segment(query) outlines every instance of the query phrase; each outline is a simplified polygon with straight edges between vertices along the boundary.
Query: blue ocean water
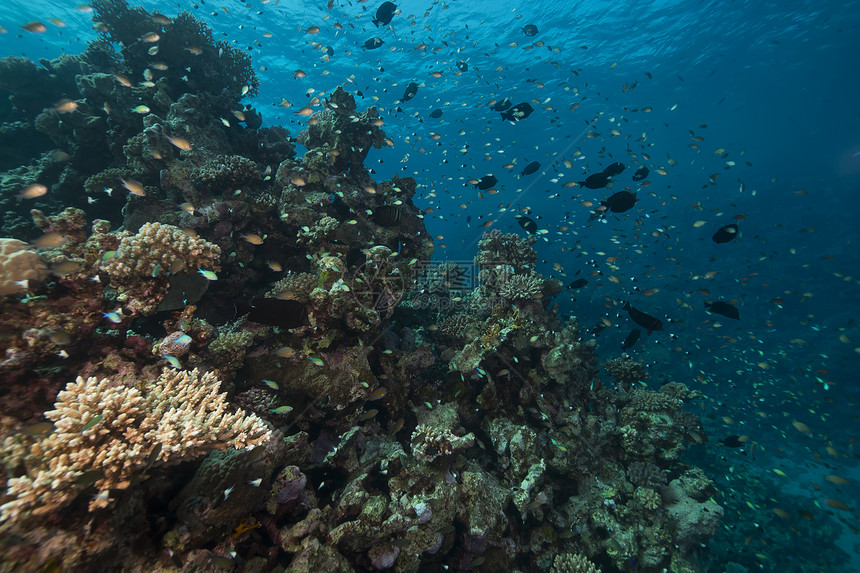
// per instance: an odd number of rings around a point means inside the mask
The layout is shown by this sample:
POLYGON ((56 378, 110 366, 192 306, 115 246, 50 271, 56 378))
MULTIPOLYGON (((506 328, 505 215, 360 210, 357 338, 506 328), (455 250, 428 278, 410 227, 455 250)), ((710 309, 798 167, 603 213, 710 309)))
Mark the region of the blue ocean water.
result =
MULTIPOLYGON (((558 298, 559 312, 587 327, 606 321, 598 337, 601 356, 616 355, 633 325, 621 308, 623 301, 664 320, 665 331, 643 336, 628 352, 650 365, 651 381, 676 380, 706 393, 700 411, 709 440, 692 448, 686 461, 702 467, 717 483, 726 512, 723 527, 706 550, 712 572, 732 561, 752 571, 860 571, 858 556, 857 369, 860 358, 858 225, 860 176, 860 84, 855 61, 860 49, 860 2, 550 2, 402 1, 390 27, 378 28, 371 23, 377 5, 370 2, 184 2, 139 2, 144 8, 170 14, 187 9, 213 27, 215 35, 250 53, 263 85, 252 103, 263 115, 265 125, 282 125, 295 134, 307 123, 295 111, 342 85, 357 97, 359 109, 376 104, 393 147, 372 151, 367 162, 380 182, 396 174, 414 176, 420 186, 416 205, 431 209, 424 222, 436 241, 435 260, 470 261, 486 228, 523 233, 516 215, 526 215, 538 223, 539 272, 566 282, 587 277, 587 287, 567 290, 558 298), (639 198, 633 210, 588 220, 602 199, 627 188, 639 198), (535 112, 519 122, 504 121, 489 105, 504 98, 530 102, 535 112), (607 190, 569 185, 616 162, 626 167, 607 190), (705 312, 704 302, 728 300, 740 310, 740 321, 705 312), (739 226, 740 238, 716 245, 710 235, 731 222, 739 226), (491 174, 498 178, 494 192, 480 192, 467 182, 491 174), (645 185, 630 178, 641 165, 651 169, 645 185), (420 84, 415 98, 399 103, 410 81, 420 84), (517 176, 532 160, 542 164, 535 174, 517 176), (385 44, 367 51, 362 44, 377 35, 385 44), (745 436, 742 448, 720 442, 732 436, 745 436), (841 500, 849 509, 834 508, 826 500, 841 500), (536 35, 524 35, 525 25, 537 25, 536 35), (831 475, 845 477, 847 485, 826 480, 831 475)), ((95 35, 89 13, 76 3, 6 0, 0 10, 0 56, 20 55, 35 59, 82 52, 95 35), (35 35, 19 27, 32 20, 46 21, 47 31, 35 35)))

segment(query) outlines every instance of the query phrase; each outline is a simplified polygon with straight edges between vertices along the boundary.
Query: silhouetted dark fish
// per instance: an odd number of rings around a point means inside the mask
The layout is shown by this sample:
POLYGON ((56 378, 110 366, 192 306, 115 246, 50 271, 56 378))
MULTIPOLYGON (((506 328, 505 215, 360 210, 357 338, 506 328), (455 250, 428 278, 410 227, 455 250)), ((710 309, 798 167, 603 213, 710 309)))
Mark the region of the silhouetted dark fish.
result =
POLYGON ((622 213, 632 208, 635 204, 637 200, 636 195, 628 191, 619 191, 600 203, 605 206, 606 206, 609 211, 617 213, 622 213))
POLYGON ((584 186, 590 189, 597 189, 605 187, 609 183, 610 179, 604 172, 593 174, 587 177, 585 181, 578 182, 580 186, 584 186))
POLYGON ((483 177, 474 184, 478 189, 482 190, 486 190, 491 188, 499 181, 496 177, 490 174, 483 177))
POLYGON ((642 166, 635 172, 632 178, 635 181, 641 181, 647 178, 649 174, 649 170, 646 166, 642 166))
POLYGON ((399 206, 391 205, 384 205, 374 209, 372 216, 372 220, 377 224, 384 227, 393 227, 400 223, 402 216, 402 211, 399 206))
POLYGON ((529 175, 537 171, 541 166, 540 162, 535 161, 530 163, 525 167, 521 173, 521 176, 529 175))
POLYGON ((498 101, 494 103, 491 107, 492 110, 502 112, 508 109, 513 105, 512 101, 508 98, 503 99, 498 101))
POLYGON ((740 440, 741 436, 737 435, 733 435, 725 438, 719 441, 719 443, 727 447, 733 448, 744 447, 744 441, 740 440))
POLYGON ((442 117, 443 113, 441 109, 434 109, 429 115, 429 117, 433 118, 437 118, 442 117))
POLYGON ((705 307, 708 312, 719 314, 735 320, 739 320, 739 311, 736 307, 729 303, 721 301, 711 303, 705 302, 705 307))
POLYGON ((526 231, 530 234, 536 233, 538 229, 538 226, 536 222, 530 218, 525 216, 521 216, 517 218, 518 224, 526 231))
POLYGON ((522 32, 527 36, 531 37, 535 36, 538 32, 538 30, 537 26, 532 24, 528 24, 522 28, 522 32))
POLYGON ((534 111, 531 105, 527 102, 523 102, 518 104, 517 104, 501 114, 502 115, 502 119, 510 121, 518 121, 527 118, 534 111))
POLYGON ((606 167, 603 171, 603 173, 610 177, 615 176, 621 174, 625 169, 625 165, 619 162, 616 162, 606 167))
POLYGON ((467 71, 468 67, 467 63, 463 60, 458 60, 456 63, 456 67, 462 72, 467 71))
POLYGON ((712 237, 713 241, 719 244, 728 242, 734 239, 738 236, 738 226, 735 224, 730 224, 720 228, 712 237))
POLYGON ((363 48, 370 50, 378 48, 384 44, 384 42, 381 38, 377 37, 373 37, 364 43, 363 48))
POLYGON ((638 328, 634 328, 625 339, 622 344, 622 350, 628 349, 634 345, 639 339, 642 331, 638 328))
POLYGON ((401 101, 408 101, 414 97, 417 93, 419 87, 417 83, 411 82, 406 88, 404 94, 401 99, 401 101))
POLYGON ((326 46, 324 49, 325 54, 331 57, 334 55, 334 51, 333 47, 329 46, 326 46))
POLYGON ((306 304, 291 299, 259 298, 252 301, 250 311, 247 316, 249 320, 263 324, 285 328, 295 328, 306 324, 307 314, 306 304))
POLYGON ((379 6, 376 12, 376 17, 372 21, 378 28, 380 24, 383 26, 387 26, 391 21, 395 13, 397 6, 392 2, 386 1, 379 6))
POLYGON ((569 284, 567 288, 572 289, 579 289, 584 287, 588 284, 588 280, 584 278, 580 278, 573 281, 569 284))
POLYGON ((649 335, 654 331, 664 329, 661 321, 655 317, 649 315, 634 308, 627 301, 622 310, 628 311, 630 318, 636 323, 645 328, 649 335))

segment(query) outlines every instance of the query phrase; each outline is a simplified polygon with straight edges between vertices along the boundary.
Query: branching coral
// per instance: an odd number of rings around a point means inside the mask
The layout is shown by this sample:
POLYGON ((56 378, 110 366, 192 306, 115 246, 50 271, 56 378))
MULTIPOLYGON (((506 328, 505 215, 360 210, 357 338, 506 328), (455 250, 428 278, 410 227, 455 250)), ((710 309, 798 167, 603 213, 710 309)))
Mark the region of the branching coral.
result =
POLYGON ((511 301, 523 301, 538 298, 541 294, 543 282, 537 275, 517 275, 511 276, 500 285, 498 292, 504 298, 511 301))
POLYGON ((414 458, 427 462, 431 462, 441 456, 450 455, 459 449, 471 447, 474 442, 474 437, 471 433, 462 437, 455 435, 449 428, 439 428, 422 424, 417 426, 411 437, 414 458))
POLYGON ((109 379, 79 378, 59 393, 54 409, 44 415, 54 423, 54 432, 33 444, 24 461, 27 474, 8 479, 8 493, 13 499, 2 506, 2 519, 12 519, 28 515, 44 515, 68 504, 88 484, 93 483, 100 493, 90 504, 91 510, 109 503, 109 489, 126 489, 147 466, 156 463, 170 465, 202 456, 212 449, 246 448, 265 443, 271 433, 258 417, 239 411, 229 414, 226 394, 218 394, 220 381, 212 372, 201 375, 196 371, 173 371, 165 369, 158 378, 137 388, 113 382, 109 379))
POLYGON ((199 269, 219 271, 220 247, 201 238, 192 237, 177 227, 156 222, 144 224, 135 235, 125 234, 121 240, 114 256, 103 263, 102 269, 111 276, 112 283, 121 284, 132 283, 142 278, 156 277, 163 273, 174 273, 184 270, 195 271, 199 269))
POLYGON ((601 569, 596 566, 583 555, 581 554, 562 553, 555 556, 552 568, 550 573, 601 573, 601 569))

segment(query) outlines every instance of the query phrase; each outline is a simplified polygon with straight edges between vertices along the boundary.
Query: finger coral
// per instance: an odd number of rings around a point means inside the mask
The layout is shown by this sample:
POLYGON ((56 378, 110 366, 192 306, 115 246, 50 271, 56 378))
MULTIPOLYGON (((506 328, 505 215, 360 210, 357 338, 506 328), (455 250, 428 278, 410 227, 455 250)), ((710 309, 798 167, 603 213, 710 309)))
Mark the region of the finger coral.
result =
POLYGON ((257 416, 240 411, 229 413, 225 394, 217 392, 221 381, 212 373, 201 374, 197 371, 172 371, 166 368, 159 377, 139 388, 116 383, 110 379, 78 378, 58 394, 55 409, 44 414, 54 423, 54 431, 32 444, 23 462, 26 474, 8 479, 7 493, 12 499, 0 507, 0 519, 7 520, 32 515, 44 515, 68 504, 88 485, 93 484, 100 493, 90 503, 90 510, 109 504, 109 490, 126 488, 151 464, 171 465, 200 457, 213 449, 248 448, 264 443, 270 436, 270 431, 257 416))

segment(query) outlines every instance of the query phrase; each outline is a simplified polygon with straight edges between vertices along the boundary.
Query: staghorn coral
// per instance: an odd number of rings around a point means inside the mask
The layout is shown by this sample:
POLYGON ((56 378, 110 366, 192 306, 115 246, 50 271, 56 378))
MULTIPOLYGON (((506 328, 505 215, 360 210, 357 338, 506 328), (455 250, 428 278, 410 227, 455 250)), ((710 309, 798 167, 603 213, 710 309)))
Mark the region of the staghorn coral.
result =
POLYGON ((439 330, 448 337, 461 341, 465 339, 469 329, 472 324, 472 320, 467 314, 459 313, 450 316, 443 320, 439 325, 439 330))
POLYGON ((9 479, 7 493, 13 499, 0 506, 3 520, 44 515, 70 503, 89 482, 100 491, 89 508, 103 507, 109 503, 109 489, 128 489, 132 479, 153 463, 170 465, 202 456, 212 449, 245 448, 256 446, 268 440, 271 433, 258 417, 239 411, 227 414, 226 394, 218 394, 219 380, 212 372, 201 375, 198 371, 172 371, 166 368, 159 377, 139 388, 113 382, 109 379, 79 378, 59 393, 54 409, 44 415, 54 423, 55 431, 34 443, 23 463, 27 474, 9 479))
POLYGON ((601 573, 601 569, 596 566, 583 555, 578 553, 574 554, 570 553, 563 553, 555 555, 550 573, 601 573))
POLYGON ((515 275, 511 276, 500 285, 498 291, 500 296, 510 301, 523 301, 541 297, 543 282, 537 275, 531 275, 515 275))
POLYGON ((309 301, 311 292, 316 288, 318 281, 317 277, 310 273, 295 273, 289 270, 284 277, 272 285, 272 288, 266 293, 265 297, 287 298, 297 300, 305 303, 309 301))
POLYGON ((47 277, 47 269, 37 253, 29 248, 28 244, 20 240, 8 238, 0 238, 0 296, 13 294, 28 290, 29 280, 39 281, 47 277))
POLYGON ((141 279, 156 277, 163 273, 176 273, 183 269, 192 271, 199 269, 219 271, 220 247, 201 238, 192 237, 177 227, 156 222, 144 224, 135 235, 124 233, 114 256, 102 264, 102 270, 110 275, 112 284, 117 285, 132 284, 141 279))

